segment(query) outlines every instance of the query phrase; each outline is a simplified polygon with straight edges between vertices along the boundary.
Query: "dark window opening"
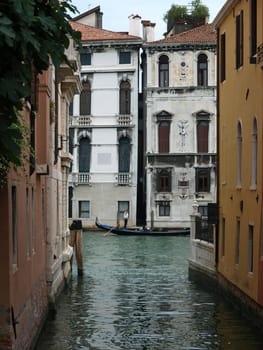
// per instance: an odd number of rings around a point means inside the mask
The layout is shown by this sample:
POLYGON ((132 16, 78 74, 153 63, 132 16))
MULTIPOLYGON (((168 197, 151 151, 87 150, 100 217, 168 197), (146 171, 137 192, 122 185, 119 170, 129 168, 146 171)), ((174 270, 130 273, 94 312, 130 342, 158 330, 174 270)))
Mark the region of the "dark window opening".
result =
POLYGON ((220 64, 221 74, 221 82, 225 81, 226 79, 226 37, 225 33, 221 35, 221 54, 220 56, 221 60, 220 64))
POLYGON ((161 55, 159 59, 159 87, 168 87, 169 85, 169 60, 167 56, 165 55, 161 55))
POLYGON ((130 99, 131 95, 130 87, 130 83, 126 81, 122 81, 120 85, 120 114, 130 114, 130 107, 131 103, 130 99))
POLYGON ((131 150, 130 145, 130 141, 128 137, 122 137, 119 142, 119 172, 122 173, 128 173, 130 170, 130 154, 131 150))
POLYGON ((159 123, 159 153, 169 153, 170 134, 170 122, 164 121, 163 121, 159 123))
POLYGON ((196 192, 210 192, 210 169, 206 168, 198 168, 200 169, 196 169, 196 192))
POLYGON ((198 153, 208 153, 208 138, 209 126, 209 122, 207 121, 198 121, 197 124, 197 143, 198 153))
POLYGON ((80 95, 80 114, 81 116, 90 115, 91 113, 91 93, 90 84, 87 80, 86 82, 83 82, 83 89, 80 95))
POLYGON ((243 11, 241 11, 239 15, 236 18, 236 69, 241 68, 239 67, 243 66, 243 11))
POLYGON ((90 171, 90 163, 91 151, 91 147, 90 140, 87 138, 83 138, 80 140, 79 147, 79 172, 85 172, 89 173, 90 171))
POLYGON ((208 84, 208 67, 207 56, 204 54, 200 54, 198 57, 198 86, 207 86, 208 84))
POLYGON ((120 52, 119 57, 119 63, 122 64, 130 64, 131 62, 131 52, 120 52))
POLYGON ((81 65, 91 65, 91 53, 80 53, 80 59, 81 65))
POLYGON ((250 17, 250 63, 254 64, 256 63, 257 43, 257 0, 251 0, 250 17))
POLYGON ((171 173, 165 169, 158 174, 158 187, 157 185, 158 192, 171 192, 171 173))

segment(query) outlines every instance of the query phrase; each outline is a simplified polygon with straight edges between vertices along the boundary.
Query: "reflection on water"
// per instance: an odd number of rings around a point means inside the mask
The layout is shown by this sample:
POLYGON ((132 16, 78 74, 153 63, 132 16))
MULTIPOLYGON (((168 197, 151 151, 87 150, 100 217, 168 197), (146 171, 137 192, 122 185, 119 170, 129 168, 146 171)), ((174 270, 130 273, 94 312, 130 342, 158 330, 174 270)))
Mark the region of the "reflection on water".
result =
POLYGON ((175 350, 179 349, 188 350, 220 349, 235 350, 263 350, 263 340, 231 307, 188 280, 189 237, 127 237, 110 235, 106 237, 98 233, 84 233, 83 246, 84 268, 84 276, 78 278, 75 265, 73 271, 73 277, 70 285, 60 298, 56 318, 48 321, 36 350, 158 350, 175 350))

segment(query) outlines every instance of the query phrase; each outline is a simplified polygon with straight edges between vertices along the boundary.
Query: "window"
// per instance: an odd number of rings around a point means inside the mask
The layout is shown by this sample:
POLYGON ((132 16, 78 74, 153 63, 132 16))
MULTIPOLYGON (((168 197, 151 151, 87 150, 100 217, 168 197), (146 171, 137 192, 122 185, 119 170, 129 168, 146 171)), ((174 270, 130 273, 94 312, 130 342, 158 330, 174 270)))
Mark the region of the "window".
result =
POLYGON ((91 113, 91 92, 90 85, 89 81, 84 81, 83 84, 83 89, 80 95, 80 115, 90 115, 91 113))
POLYGON ((238 16, 236 16, 236 69, 239 69, 242 65, 243 67, 243 12, 242 10, 238 16))
POLYGON ((250 63, 256 64, 257 42, 257 0, 250 0, 250 63))
POLYGON ((241 124, 242 123, 238 122, 237 131, 237 187, 240 188, 242 184, 242 129, 241 124))
POLYGON ((27 256, 30 256, 31 250, 31 236, 30 219, 30 203, 29 188, 26 188, 26 231, 27 229, 26 238, 26 248, 27 256))
POLYGON ((221 256, 224 257, 225 255, 225 235, 226 225, 225 218, 222 218, 222 233, 221 248, 221 256))
POLYGON ((169 85, 169 60, 167 56, 165 55, 161 55, 159 59, 159 87, 168 87, 169 85))
POLYGON ((196 169, 196 192, 210 192, 210 169, 208 168, 200 168, 196 169))
POLYGON ((170 122, 168 121, 162 121, 160 122, 159 123, 158 131, 159 137, 159 153, 169 153, 170 135, 170 122))
POLYGON ((159 174, 158 175, 158 183, 157 188, 158 192, 171 192, 171 172, 166 170, 161 170, 159 174))
POLYGON ((251 188, 254 189, 256 188, 257 184, 257 170, 258 164, 257 166, 258 150, 257 131, 257 122, 255 118, 254 119, 253 123, 252 140, 252 156, 251 175, 251 188))
POLYGON ((120 52, 119 55, 119 64, 130 64, 131 62, 131 52, 120 52))
POLYGON ((121 137, 119 141, 119 172, 122 173, 128 173, 130 170, 130 153, 131 149, 130 145, 130 141, 128 137, 121 137))
POLYGON ((198 57, 198 83, 197 81, 198 86, 207 86, 208 84, 208 67, 207 56, 204 54, 200 54, 198 57))
POLYGON ((82 138, 79 143, 79 172, 89 172, 90 170, 90 163, 91 151, 91 147, 90 140, 87 138, 82 138))
POLYGON ((80 59, 81 65, 91 65, 91 53, 80 53, 80 59))
POLYGON ((204 120, 200 120, 198 121, 197 122, 197 149, 198 153, 208 153, 208 141, 209 125, 209 121, 204 120))
POLYGON ((29 149, 30 155, 30 175, 32 175, 34 173, 35 169, 35 113, 32 111, 31 110, 30 117, 30 151, 29 149))
POLYGON ((69 116, 73 116, 73 100, 69 105, 69 116))
POLYGON ((12 186, 11 192, 12 200, 12 249, 12 260, 13 264, 17 265, 17 251, 18 247, 17 224, 17 195, 16 186, 12 186))
POLYGON ((221 57, 220 68, 220 72, 221 82, 225 81, 226 79, 226 35, 225 33, 221 35, 220 46, 221 50, 220 59, 221 57))
POLYGON ((120 85, 120 114, 130 114, 130 102, 131 96, 130 83, 127 81, 122 81, 120 85))
POLYGON ((90 218, 90 201, 79 201, 79 218, 90 218))
POLYGON ((73 201, 73 188, 74 187, 70 186, 68 188, 68 217, 71 218, 72 218, 73 206, 72 199, 73 201))
POLYGON ((36 213, 35 202, 35 192, 34 188, 31 188, 31 206, 32 204, 31 213, 31 223, 32 241, 32 251, 35 252, 36 250, 36 226, 35 217, 36 213))
POLYGON ((254 268, 253 263, 254 247, 253 249, 254 239, 254 227, 253 225, 249 225, 248 240, 248 272, 252 273, 254 268))
POLYGON ((159 216, 170 216, 170 202, 168 201, 160 201, 159 204, 159 216))
POLYGON ((235 264, 237 265, 239 264, 240 250, 240 220, 241 219, 237 218, 236 225, 236 239, 235 256, 235 264))

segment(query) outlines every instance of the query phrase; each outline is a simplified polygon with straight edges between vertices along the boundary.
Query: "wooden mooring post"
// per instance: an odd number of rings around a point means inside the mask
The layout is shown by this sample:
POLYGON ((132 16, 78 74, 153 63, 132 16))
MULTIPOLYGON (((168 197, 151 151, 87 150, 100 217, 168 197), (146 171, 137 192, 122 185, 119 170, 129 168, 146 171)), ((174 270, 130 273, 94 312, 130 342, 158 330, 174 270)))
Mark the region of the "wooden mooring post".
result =
POLYGON ((82 249, 82 224, 81 220, 73 220, 72 224, 70 226, 70 238, 69 245, 73 247, 75 249, 76 261, 77 261, 78 275, 83 275, 83 268, 82 249))

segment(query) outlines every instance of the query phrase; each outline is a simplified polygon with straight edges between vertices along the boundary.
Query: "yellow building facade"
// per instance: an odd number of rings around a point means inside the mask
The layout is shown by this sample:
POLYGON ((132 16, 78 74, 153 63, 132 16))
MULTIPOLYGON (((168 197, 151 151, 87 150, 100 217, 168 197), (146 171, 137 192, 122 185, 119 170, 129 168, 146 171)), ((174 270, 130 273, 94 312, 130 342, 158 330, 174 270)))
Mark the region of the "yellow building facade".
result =
POLYGON ((259 305, 263 305, 263 243, 262 235, 263 223, 262 210, 263 176, 262 149, 263 141, 262 136, 263 102, 262 21, 262 0, 228 0, 215 19, 218 36, 218 192, 219 218, 217 244, 217 269, 222 281, 240 294, 247 296, 259 305))

